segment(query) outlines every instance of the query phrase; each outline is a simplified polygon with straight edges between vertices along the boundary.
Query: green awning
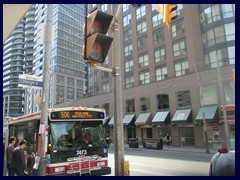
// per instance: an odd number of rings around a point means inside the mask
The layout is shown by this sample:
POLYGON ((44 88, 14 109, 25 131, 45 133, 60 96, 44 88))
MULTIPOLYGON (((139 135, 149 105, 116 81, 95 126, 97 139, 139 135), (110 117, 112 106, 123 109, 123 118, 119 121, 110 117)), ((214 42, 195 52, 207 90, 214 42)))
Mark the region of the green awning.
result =
POLYGON ((145 125, 151 123, 148 121, 152 120, 150 118, 151 113, 141 113, 138 117, 135 123, 135 125, 145 125))
POLYGON ((113 116, 108 124, 109 126, 113 126, 114 124, 114 119, 113 116))
POLYGON ((177 110, 175 113, 174 118, 173 116, 172 121, 173 123, 182 122, 192 122, 192 110, 190 109, 185 109, 183 110, 177 110))
POLYGON ((106 126, 107 126, 110 121, 110 118, 108 117, 106 117, 103 122, 103 125, 106 126))
MULTIPOLYGON (((219 120, 218 107, 216 106, 207 106, 205 107, 204 108, 205 114, 205 118, 206 122, 218 122, 219 120)), ((196 121, 198 122, 202 122, 203 120, 203 108, 200 108, 200 109, 196 117, 196 121)))
MULTIPOLYGON (((124 119, 123 120, 123 125, 127 125, 131 123, 132 123, 132 122, 134 119, 135 114, 130 114, 132 115, 125 115, 124 119)), ((113 126, 114 124, 114 117, 112 117, 108 124, 109 126, 113 126)))
POLYGON ((128 114, 130 115, 125 115, 125 116, 123 120, 123 124, 126 125, 130 124, 134 118, 135 114, 128 114))
POLYGON ((170 111, 164 111, 160 112, 157 112, 154 117, 152 121, 153 124, 158 123, 163 123, 167 124, 170 123, 170 111))

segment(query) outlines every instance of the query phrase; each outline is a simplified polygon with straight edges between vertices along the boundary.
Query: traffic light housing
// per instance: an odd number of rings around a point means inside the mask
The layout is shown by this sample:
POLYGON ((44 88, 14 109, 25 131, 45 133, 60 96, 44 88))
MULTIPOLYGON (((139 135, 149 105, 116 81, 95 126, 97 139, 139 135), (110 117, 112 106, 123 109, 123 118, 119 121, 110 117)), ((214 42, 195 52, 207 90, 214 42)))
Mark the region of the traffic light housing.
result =
POLYGON ((145 4, 132 4, 132 6, 138 8, 144 5, 145 4))
POLYGON ((177 14, 173 14, 171 13, 177 9, 177 5, 173 4, 164 4, 164 12, 163 23, 167 25, 168 26, 168 30, 171 22, 171 21, 177 18, 177 14))
POLYGON ((84 46, 83 51, 85 63, 92 64, 102 63, 104 62, 112 43, 113 39, 112 37, 108 36, 106 36, 106 34, 112 21, 113 17, 112 15, 97 10, 85 17, 84 34, 85 45, 84 46))

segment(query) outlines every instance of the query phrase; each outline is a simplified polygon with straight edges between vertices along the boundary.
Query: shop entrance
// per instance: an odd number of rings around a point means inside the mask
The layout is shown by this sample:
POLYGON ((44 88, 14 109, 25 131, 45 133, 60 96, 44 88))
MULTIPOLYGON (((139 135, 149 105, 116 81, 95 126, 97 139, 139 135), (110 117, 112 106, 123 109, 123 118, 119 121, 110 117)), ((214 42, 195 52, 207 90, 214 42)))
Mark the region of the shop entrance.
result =
POLYGON ((180 134, 180 138, 181 146, 194 146, 195 144, 194 131, 193 127, 180 127, 179 130, 180 134))

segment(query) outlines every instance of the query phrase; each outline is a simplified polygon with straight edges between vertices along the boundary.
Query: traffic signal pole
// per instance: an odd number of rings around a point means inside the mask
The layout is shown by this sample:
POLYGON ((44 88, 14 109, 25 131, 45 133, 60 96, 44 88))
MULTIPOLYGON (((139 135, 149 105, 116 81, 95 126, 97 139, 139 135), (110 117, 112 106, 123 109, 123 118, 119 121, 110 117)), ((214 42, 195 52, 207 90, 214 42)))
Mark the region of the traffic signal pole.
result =
POLYGON ((122 91, 121 74, 121 70, 120 66, 121 68, 120 47, 120 43, 119 45, 120 39, 120 34, 118 24, 118 19, 119 13, 122 8, 122 4, 121 3, 118 7, 117 12, 113 20, 112 26, 111 28, 113 35, 112 59, 112 65, 113 69, 112 73, 113 77, 113 86, 114 106, 114 146, 115 166, 115 176, 122 176, 123 174, 122 164, 124 160, 124 153, 123 126, 123 122, 122 113, 123 115, 122 106, 122 91))
POLYGON ((115 172, 115 176, 119 176, 124 175, 123 171, 124 155, 123 126, 123 122, 122 113, 123 115, 122 106, 122 92, 121 69, 118 67, 121 67, 120 41, 120 35, 118 23, 119 14, 122 7, 121 3, 118 7, 115 17, 111 15, 97 10, 92 13, 85 18, 85 26, 84 30, 85 44, 83 51, 85 62, 94 68, 99 70, 108 72, 112 73, 113 87, 114 117, 114 140, 115 172), (112 69, 111 69, 96 65, 97 63, 103 63, 110 47, 112 42, 112 69), (111 30, 113 38, 105 35, 107 33, 110 23, 111 25, 111 30), (101 51, 103 53, 97 53, 101 51))
POLYGON ((48 129, 48 117, 49 97, 49 89, 50 69, 51 50, 52 48, 51 44, 52 38, 52 32, 53 12, 53 4, 47 4, 47 8, 46 23, 45 28, 44 47, 45 45, 44 52, 44 59, 43 80, 42 101, 41 119, 40 122, 39 132, 38 136, 39 140, 38 148, 38 152, 40 156, 40 162, 38 172, 40 177, 41 176, 46 176, 46 159, 47 145, 45 139, 46 139, 48 135, 46 129, 47 127, 48 129))
MULTIPOLYGON (((229 132, 227 119, 226 106, 225 92, 224 89, 222 82, 220 66, 220 61, 217 51, 215 55, 216 55, 217 69, 217 74, 219 89, 220 93, 220 97, 221 101, 224 120, 223 119, 225 133, 226 143, 225 148, 229 151, 231 148, 229 132)), ((223 145, 224 147, 224 144, 223 145)))

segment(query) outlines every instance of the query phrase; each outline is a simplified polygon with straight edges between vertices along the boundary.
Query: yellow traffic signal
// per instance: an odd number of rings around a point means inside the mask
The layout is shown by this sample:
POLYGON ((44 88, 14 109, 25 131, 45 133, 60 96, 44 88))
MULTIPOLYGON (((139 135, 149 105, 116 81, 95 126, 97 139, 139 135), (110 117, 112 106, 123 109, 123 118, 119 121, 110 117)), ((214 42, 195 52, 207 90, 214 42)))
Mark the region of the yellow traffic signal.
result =
POLYGON ((85 61, 85 63, 89 63, 93 64, 102 63, 104 62, 112 43, 113 39, 112 37, 108 36, 106 36, 106 32, 107 33, 113 17, 112 15, 96 10, 85 18, 84 32, 84 36, 85 44, 83 50, 84 57, 85 61))
POLYGON ((177 9, 177 5, 171 4, 154 4, 154 6, 156 10, 157 11, 161 14, 163 15, 163 23, 167 25, 168 27, 169 30, 169 27, 172 20, 176 19, 177 15, 175 14, 173 14, 171 13, 177 9))
POLYGON ((169 4, 164 4, 164 15, 163 22, 168 26, 168 30, 170 25, 170 24, 172 20, 176 19, 177 15, 175 14, 173 14, 171 13, 177 9, 177 5, 169 4))

